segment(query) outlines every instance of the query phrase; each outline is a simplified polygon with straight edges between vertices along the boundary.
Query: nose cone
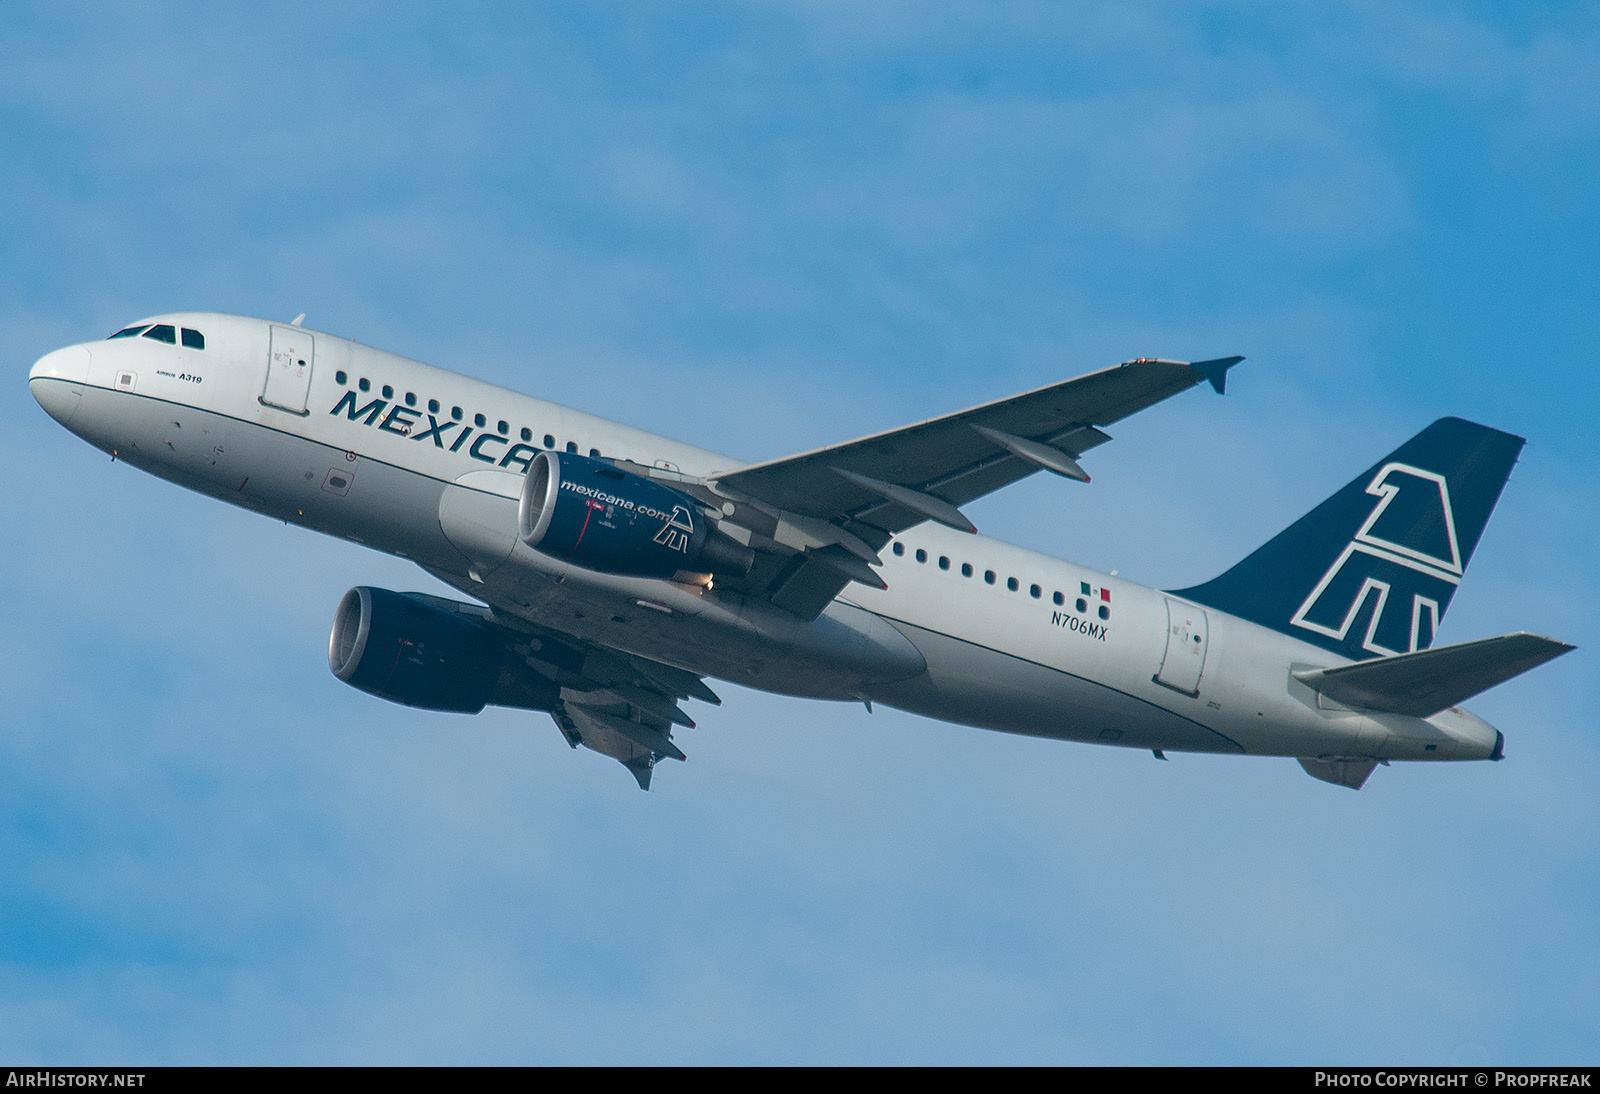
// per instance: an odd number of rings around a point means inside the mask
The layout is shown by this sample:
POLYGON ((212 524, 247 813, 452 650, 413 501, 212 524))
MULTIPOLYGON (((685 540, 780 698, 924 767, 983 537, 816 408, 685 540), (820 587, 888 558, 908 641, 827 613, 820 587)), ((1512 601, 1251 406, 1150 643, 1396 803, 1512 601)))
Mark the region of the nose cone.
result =
POLYGON ((89 349, 83 346, 72 346, 52 352, 39 359, 30 371, 29 378, 30 391, 41 407, 62 425, 67 425, 77 410, 81 397, 81 386, 88 382, 91 357, 89 349))

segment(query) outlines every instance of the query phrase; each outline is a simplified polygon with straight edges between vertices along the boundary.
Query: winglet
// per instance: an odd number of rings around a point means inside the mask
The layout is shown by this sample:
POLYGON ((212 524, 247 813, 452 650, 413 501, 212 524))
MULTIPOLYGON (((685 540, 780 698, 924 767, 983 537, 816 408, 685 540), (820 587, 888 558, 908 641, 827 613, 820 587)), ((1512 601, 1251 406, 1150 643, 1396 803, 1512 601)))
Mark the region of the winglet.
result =
POLYGON ((1241 355, 1196 362, 1192 362, 1189 366, 1201 374, 1211 385, 1218 394, 1225 394, 1226 377, 1229 370, 1245 358, 1241 355))

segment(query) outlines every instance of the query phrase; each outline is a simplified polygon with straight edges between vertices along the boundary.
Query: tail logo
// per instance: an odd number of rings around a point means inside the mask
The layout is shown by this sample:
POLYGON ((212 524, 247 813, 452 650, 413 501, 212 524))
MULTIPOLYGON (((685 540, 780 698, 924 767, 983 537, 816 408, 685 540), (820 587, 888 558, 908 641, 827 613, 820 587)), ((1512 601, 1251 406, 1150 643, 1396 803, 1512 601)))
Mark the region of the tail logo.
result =
POLYGON ((1364 491, 1378 500, 1362 525, 1289 622, 1293 625, 1344 643, 1364 617, 1367 621, 1359 648, 1381 656, 1429 647, 1442 610, 1461 580, 1463 567, 1447 480, 1440 474, 1403 463, 1391 462, 1384 465, 1364 491))

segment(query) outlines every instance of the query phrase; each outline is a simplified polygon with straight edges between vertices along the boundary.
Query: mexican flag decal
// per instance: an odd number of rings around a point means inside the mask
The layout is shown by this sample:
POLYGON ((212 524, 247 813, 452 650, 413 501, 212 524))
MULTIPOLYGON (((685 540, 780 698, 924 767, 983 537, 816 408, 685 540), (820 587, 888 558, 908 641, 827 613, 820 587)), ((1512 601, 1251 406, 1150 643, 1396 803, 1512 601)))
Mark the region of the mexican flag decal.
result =
POLYGON ((1084 603, 1080 607, 1080 611, 1087 611, 1087 601, 1094 600, 1099 600, 1097 612, 1100 619, 1105 620, 1110 617, 1111 589, 1102 587, 1096 587, 1087 582, 1080 581, 1080 595, 1084 603))

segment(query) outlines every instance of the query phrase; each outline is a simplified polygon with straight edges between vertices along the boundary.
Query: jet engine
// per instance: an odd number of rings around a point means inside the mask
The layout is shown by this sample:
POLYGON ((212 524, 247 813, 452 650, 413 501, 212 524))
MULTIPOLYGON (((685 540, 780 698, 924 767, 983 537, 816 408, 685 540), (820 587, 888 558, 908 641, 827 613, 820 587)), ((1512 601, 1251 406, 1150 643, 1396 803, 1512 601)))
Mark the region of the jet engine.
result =
POLYGON ((378 588, 356 587, 346 592, 337 609, 329 643, 329 667, 338 678, 358 689, 399 704, 431 710, 475 714, 489 705, 548 711, 560 699, 556 684, 533 671, 507 648, 509 633, 475 614, 471 606, 417 593, 400 593, 378 588))
POLYGON ((620 469, 603 460, 546 450, 535 457, 524 480, 519 507, 519 535, 529 547, 591 569, 619 575, 665 578, 681 572, 741 575, 750 572, 755 553, 714 528, 702 513, 700 503, 687 494, 620 469))

